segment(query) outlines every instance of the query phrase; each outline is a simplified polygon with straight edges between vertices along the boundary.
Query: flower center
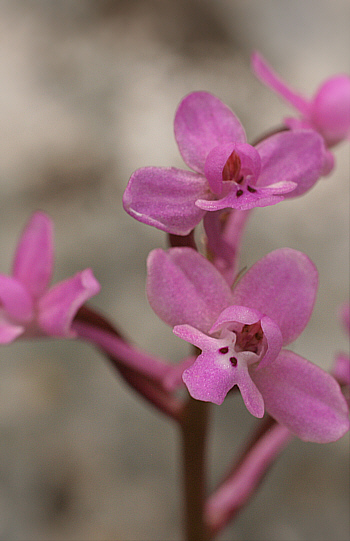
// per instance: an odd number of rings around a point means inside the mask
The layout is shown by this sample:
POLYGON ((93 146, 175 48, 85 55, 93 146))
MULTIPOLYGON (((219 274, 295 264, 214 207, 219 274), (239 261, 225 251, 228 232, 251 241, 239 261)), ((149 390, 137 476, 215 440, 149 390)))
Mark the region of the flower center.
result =
POLYGON ((227 160, 224 166, 222 173, 222 179, 225 181, 233 180, 239 184, 243 181, 243 177, 241 174, 241 161, 239 156, 237 152, 233 151, 227 160))
POLYGON ((245 324, 240 332, 236 334, 236 342, 235 346, 237 351, 250 351, 257 354, 260 354, 262 349, 263 344, 262 343, 264 335, 260 322, 260 321, 250 325, 245 324))
POLYGON ((225 335, 231 343, 222 347, 218 351, 218 353, 226 357, 234 367, 242 364, 249 365, 258 362, 265 350, 265 343, 264 334, 259 320, 258 322, 250 325, 246 324, 242 326, 241 330, 237 331, 229 331, 229 336, 225 335))
MULTIPOLYGON (((227 160, 222 171, 222 177, 223 181, 233 181, 237 183, 235 184, 241 185, 244 180, 244 176, 241 171, 241 160, 237 152, 233 151, 227 160)), ((236 190, 236 196, 240 197, 244 194, 244 190, 240 187, 236 190)), ((249 193, 256 193, 257 190, 248 185, 246 187, 249 193)))

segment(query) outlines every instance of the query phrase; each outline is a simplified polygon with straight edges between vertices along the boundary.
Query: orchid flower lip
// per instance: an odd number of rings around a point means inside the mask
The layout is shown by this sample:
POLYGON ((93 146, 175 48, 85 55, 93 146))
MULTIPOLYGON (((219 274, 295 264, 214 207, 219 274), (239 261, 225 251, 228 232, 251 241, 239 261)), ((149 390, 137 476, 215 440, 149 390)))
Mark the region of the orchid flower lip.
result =
POLYGON ((171 167, 145 167, 137 170, 131 175, 123 197, 123 206, 127 213, 137 220, 171 234, 186 235, 197 226, 207 212, 213 212, 225 209, 249 210, 258 207, 270 206, 281 202, 289 193, 293 197, 302 194, 311 188, 321 175, 325 157, 322 137, 313 130, 295 130, 276 134, 261 142, 255 147, 247 143, 246 135, 240 122, 233 112, 215 96, 207 92, 193 92, 182 100, 176 112, 174 123, 175 138, 181 155, 185 163, 191 170, 179 169, 171 167))
POLYGON ((232 292, 223 278, 214 266, 196 251, 190 248, 171 248, 166 252, 160 249, 152 251, 148 259, 148 274, 147 293, 151 306, 161 319, 173 327, 174 334, 202 351, 191 365, 183 371, 182 378, 191 396, 196 399, 221 404, 230 390, 237 384, 248 411, 256 417, 261 418, 265 411, 303 440, 324 443, 337 440, 349 430, 348 407, 336 380, 320 368, 292 352, 282 348, 295 340, 307 325, 314 305, 318 283, 317 268, 304 253, 288 248, 276 249, 254 264, 237 283, 232 292))

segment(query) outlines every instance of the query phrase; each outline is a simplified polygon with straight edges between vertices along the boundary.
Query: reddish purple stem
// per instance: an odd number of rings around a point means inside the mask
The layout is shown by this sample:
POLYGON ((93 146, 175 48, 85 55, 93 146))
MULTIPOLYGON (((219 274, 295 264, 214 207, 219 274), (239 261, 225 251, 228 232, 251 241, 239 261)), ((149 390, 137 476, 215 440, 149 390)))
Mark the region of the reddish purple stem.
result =
POLYGON ((173 366, 165 361, 146 354, 128 344, 124 337, 104 318, 86 306, 83 306, 79 311, 71 327, 76 331, 78 338, 89 341, 103 351, 114 367, 131 387, 165 414, 178 421, 183 408, 183 402, 178 399, 163 385, 163 381, 172 374, 173 366))
POLYGON ((256 490, 267 471, 279 454, 292 438, 293 436, 288 429, 268 418, 266 423, 243 454, 241 458, 228 476, 214 493, 208 498, 206 508, 207 520, 208 526, 213 537, 226 526, 229 522, 249 500, 256 490))

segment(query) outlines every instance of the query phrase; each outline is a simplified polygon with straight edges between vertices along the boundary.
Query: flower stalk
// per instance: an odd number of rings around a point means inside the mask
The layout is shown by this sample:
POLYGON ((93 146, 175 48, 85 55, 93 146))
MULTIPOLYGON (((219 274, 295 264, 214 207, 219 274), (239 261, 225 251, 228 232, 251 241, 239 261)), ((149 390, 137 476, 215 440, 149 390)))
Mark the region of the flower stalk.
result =
POLYGON ((78 338, 88 341, 100 349, 109 360, 112 365, 129 385, 162 412, 175 420, 179 421, 183 406, 181 400, 176 397, 164 386, 163 381, 170 378, 173 370, 172 366, 164 361, 146 354, 130 345, 117 329, 103 317, 86 306, 79 310, 72 326, 78 338))
POLYGON ((182 447, 183 473, 184 497, 184 521, 185 537, 186 541, 209 541, 210 537, 209 530, 206 523, 205 516, 206 482, 206 465, 207 437, 209 425, 209 408, 210 404, 189 398, 183 411, 180 423, 182 447))
POLYGON ((274 463, 277 457, 292 439, 293 435, 287 428, 275 422, 271 417, 267 416, 262 427, 259 426, 257 433, 249 444, 244 450, 240 458, 220 485, 208 499, 206 505, 206 514, 210 533, 213 538, 226 526, 248 502, 254 494, 268 470, 274 463))

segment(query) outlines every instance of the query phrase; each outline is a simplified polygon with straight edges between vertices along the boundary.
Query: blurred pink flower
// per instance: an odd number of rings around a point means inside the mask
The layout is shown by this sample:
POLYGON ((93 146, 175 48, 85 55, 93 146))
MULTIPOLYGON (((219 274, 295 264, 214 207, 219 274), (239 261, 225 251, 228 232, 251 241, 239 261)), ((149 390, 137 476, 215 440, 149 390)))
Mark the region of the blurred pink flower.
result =
POLYGON ((51 220, 44 212, 36 212, 32 216, 24 230, 17 247, 14 258, 12 276, 0 274, 0 344, 9 343, 19 337, 55 336, 66 337, 74 337, 75 333, 69 329, 73 319, 78 309, 91 297, 99 292, 100 286, 94 277, 91 269, 87 269, 66 280, 61 282, 49 289, 49 284, 53 270, 53 225, 51 220))
MULTIPOLYGON (((318 89, 312 99, 308 100, 288 86, 273 70, 259 53, 255 52, 251 59, 253 71, 259 79, 293 106, 300 114, 299 118, 288 117, 284 119, 285 124, 292 129, 309 128, 313 129, 321 134, 328 148, 350 137, 350 77, 346 75, 336 75, 326 80, 318 89)), ((334 160, 333 155, 328 151, 324 174, 328 173, 333 168, 334 160)))

